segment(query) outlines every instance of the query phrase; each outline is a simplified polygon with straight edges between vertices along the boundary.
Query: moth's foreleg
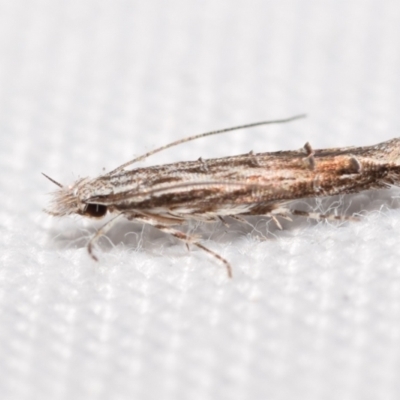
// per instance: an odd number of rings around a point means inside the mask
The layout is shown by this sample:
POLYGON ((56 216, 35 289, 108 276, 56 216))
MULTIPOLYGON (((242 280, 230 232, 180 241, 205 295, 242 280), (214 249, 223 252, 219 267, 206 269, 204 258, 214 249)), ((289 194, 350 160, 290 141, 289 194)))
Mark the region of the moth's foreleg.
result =
POLYGON ((89 241, 87 245, 87 249, 90 256, 96 261, 98 261, 98 259, 95 255, 93 251, 93 248, 95 244, 100 238, 100 237, 105 235, 112 227, 115 223, 123 214, 122 213, 117 215, 109 221, 103 225, 89 241))

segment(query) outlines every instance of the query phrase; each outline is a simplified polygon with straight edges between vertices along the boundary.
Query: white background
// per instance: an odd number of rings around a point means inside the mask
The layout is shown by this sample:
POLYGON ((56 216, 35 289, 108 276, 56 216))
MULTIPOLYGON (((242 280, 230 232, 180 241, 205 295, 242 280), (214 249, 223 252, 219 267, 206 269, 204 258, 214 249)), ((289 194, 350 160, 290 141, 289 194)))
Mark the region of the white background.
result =
POLYGON ((388 0, 198 0, 103 1, 99 0, 0 0, 0 391, 2 399, 171 399, 175 400, 238 399, 399 399, 400 387, 400 214, 396 190, 303 204, 311 209, 364 214, 361 222, 337 224, 297 219, 280 231, 265 219, 251 221, 257 229, 232 223, 230 230, 220 224, 187 228, 203 235, 203 243, 231 261, 235 278, 228 280, 224 268, 203 252, 186 247, 148 227, 122 222, 100 244, 98 264, 89 259, 84 243, 100 224, 78 218, 54 219, 42 212, 56 186, 43 178, 42 171, 66 185, 83 176, 96 176, 152 148, 194 133, 306 112, 309 118, 289 124, 254 129, 196 141, 156 155, 142 165, 282 149, 298 149, 308 140, 314 148, 374 144, 400 135, 400 2, 388 0))

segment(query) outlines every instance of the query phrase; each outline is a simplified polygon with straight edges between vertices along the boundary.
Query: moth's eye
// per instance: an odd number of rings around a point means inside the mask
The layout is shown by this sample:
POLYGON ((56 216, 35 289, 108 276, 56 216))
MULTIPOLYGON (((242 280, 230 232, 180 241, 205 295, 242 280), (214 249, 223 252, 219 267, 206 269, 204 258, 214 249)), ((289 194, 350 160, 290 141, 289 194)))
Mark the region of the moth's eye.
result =
POLYGON ((96 218, 103 217, 107 212, 107 208, 105 205, 97 204, 87 204, 83 214, 90 217, 98 217, 96 218))

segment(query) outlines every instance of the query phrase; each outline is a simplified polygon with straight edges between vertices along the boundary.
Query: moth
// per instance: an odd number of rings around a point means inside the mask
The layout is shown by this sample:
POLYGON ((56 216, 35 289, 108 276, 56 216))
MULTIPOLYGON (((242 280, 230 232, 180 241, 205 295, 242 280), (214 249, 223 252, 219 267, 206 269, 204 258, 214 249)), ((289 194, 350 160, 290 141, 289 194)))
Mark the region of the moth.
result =
POLYGON ((204 137, 262 125, 284 123, 305 117, 303 114, 285 119, 259 122, 200 134, 178 140, 142 155, 97 178, 81 178, 69 186, 62 185, 47 175, 42 174, 60 188, 53 195, 53 199, 47 213, 58 217, 74 214, 100 219, 108 213, 115 214, 88 242, 87 249, 92 258, 97 260, 94 250, 95 243, 122 217, 152 226, 183 241, 187 246, 193 245, 208 253, 225 265, 229 278, 233 275, 231 265, 226 259, 203 245, 199 238, 176 229, 189 220, 213 222, 232 218, 246 223, 245 216, 270 216, 280 228, 279 217, 289 219, 294 215, 326 219, 343 219, 339 216, 310 213, 291 208, 291 202, 298 199, 313 198, 360 192, 365 190, 387 188, 400 182, 400 137, 372 146, 336 148, 314 150, 308 142, 299 150, 258 153, 251 152, 234 156, 173 163, 142 168, 128 168, 133 164, 170 147, 204 137))

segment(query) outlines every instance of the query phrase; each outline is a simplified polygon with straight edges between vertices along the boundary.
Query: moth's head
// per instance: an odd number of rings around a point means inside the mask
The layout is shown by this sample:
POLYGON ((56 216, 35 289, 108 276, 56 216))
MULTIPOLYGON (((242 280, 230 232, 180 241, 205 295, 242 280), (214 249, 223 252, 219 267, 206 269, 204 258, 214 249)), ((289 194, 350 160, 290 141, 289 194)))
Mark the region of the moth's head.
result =
POLYGON ((59 183, 48 176, 43 174, 49 180, 60 188, 53 193, 53 198, 50 204, 50 208, 43 210, 47 213, 54 216, 62 216, 74 214, 95 218, 100 218, 106 215, 107 211, 107 206, 100 204, 91 203, 84 200, 85 198, 85 188, 88 178, 82 178, 69 186, 64 186, 59 183))

